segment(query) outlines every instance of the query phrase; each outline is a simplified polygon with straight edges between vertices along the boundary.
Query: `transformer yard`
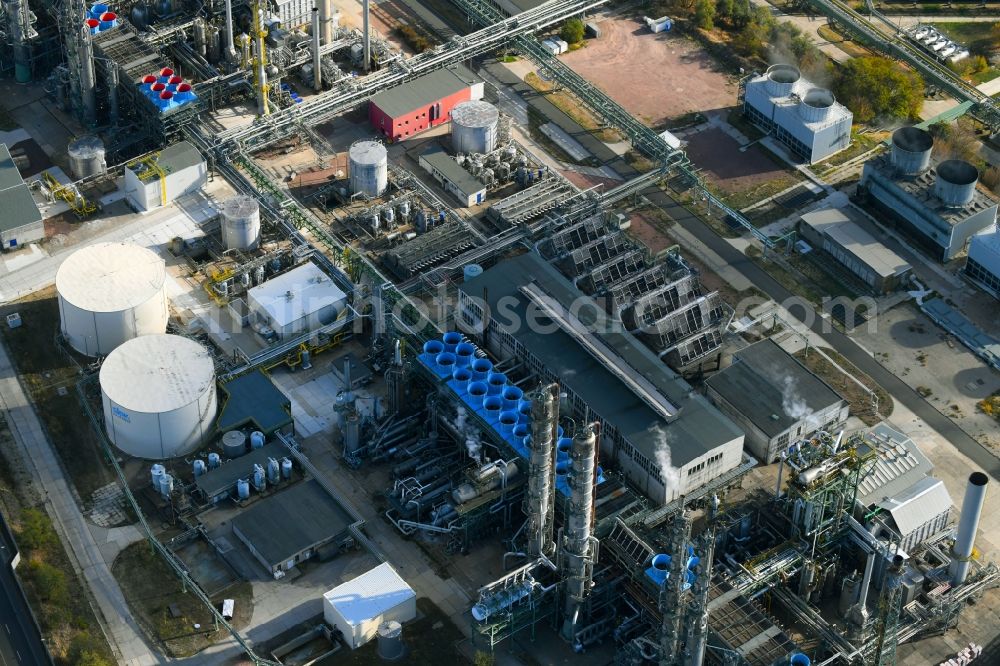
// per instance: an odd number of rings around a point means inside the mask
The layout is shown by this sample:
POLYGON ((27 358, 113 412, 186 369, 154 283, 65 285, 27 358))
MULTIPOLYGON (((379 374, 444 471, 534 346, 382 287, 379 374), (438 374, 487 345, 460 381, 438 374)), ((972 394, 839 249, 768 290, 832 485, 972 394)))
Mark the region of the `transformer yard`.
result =
POLYGON ((836 0, 812 0, 786 14, 758 2, 773 27, 823 15, 858 48, 920 74, 925 97, 954 102, 943 114, 880 126, 830 73, 855 56, 826 43, 827 70, 768 41, 769 61, 739 56, 707 19, 655 15, 665 5, 576 0, 538 2, 313 0, 94 3, 5 0, 0 66, 0 499, 10 607, 31 606, 0 633, 0 664, 426 664, 734 666, 872 666, 1000 663, 1000 510, 996 426, 1000 364, 993 332, 1000 275, 993 138, 1000 116, 989 82, 972 85, 955 65, 974 53, 939 26, 898 27, 869 2, 867 17, 836 0), (970 127, 972 148, 958 152, 955 134, 970 127))

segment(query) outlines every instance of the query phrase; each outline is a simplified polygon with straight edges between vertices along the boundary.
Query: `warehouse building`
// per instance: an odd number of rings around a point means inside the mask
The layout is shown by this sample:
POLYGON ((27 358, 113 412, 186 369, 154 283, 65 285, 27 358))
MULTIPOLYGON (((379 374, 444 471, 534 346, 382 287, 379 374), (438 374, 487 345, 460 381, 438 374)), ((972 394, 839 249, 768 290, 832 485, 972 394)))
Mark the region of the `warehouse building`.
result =
POLYGON ((831 91, 816 86, 803 78, 797 68, 790 65, 779 64, 771 66, 765 73, 752 78, 741 87, 743 113, 752 122, 787 146, 793 154, 810 164, 818 162, 850 146, 853 113, 836 101, 831 91))
POLYGON ((450 194, 464 207, 473 206, 483 202, 486 197, 486 188, 484 184, 468 172, 441 148, 435 147, 419 156, 419 164, 426 171, 450 194))
POLYGON ((350 538, 348 529, 352 523, 351 516, 323 488, 316 479, 310 479, 261 501, 242 513, 232 521, 233 531, 237 538, 244 543, 253 555, 276 579, 300 563, 312 558, 325 546, 331 543, 331 550, 338 550, 350 538))
POLYGON ((977 188, 979 173, 975 166, 962 160, 932 160, 933 138, 925 131, 912 126, 894 131, 891 152, 877 157, 865 163, 858 191, 885 220, 897 226, 923 250, 941 261, 950 261, 965 250, 972 236, 995 225, 998 207, 997 201, 977 188))
POLYGON ((847 420, 849 409, 847 401, 772 340, 766 339, 750 346, 734 355, 732 365, 706 380, 707 394, 723 413, 732 418, 746 434, 746 448, 762 463, 771 464, 792 444, 820 430, 832 430, 847 420))
POLYGON ((848 209, 824 208, 801 216, 799 224, 799 234, 802 239, 848 270, 877 293, 884 294, 897 290, 907 283, 912 273, 912 266, 872 236, 855 221, 848 209))
POLYGON ((10 250, 44 239, 44 226, 42 216, 27 184, 25 184, 5 144, 0 143, 0 212, 0 249, 10 250))
POLYGON ((602 309, 535 253, 526 253, 499 264, 463 284, 459 295, 459 319, 462 329, 482 342, 500 360, 514 359, 535 374, 539 382, 558 382, 578 422, 595 420, 601 424, 601 459, 614 462, 634 486, 658 504, 664 504, 719 477, 739 466, 742 461, 743 432, 630 334, 592 322, 602 309), (531 326, 529 321, 541 322, 541 326, 531 326), (483 321, 489 321, 484 333, 483 321))
POLYGON ((976 284, 995 297, 1000 298, 1000 232, 995 226, 972 237, 969 245, 968 256, 965 268, 965 274, 976 284))
POLYGON ((882 532, 887 532, 892 535, 891 541, 899 543, 902 550, 909 551, 930 537, 944 530, 948 524, 952 502, 949 494, 942 480, 929 476, 921 479, 905 490, 881 501, 874 507, 879 510, 872 519, 878 527, 874 532, 877 536, 882 532))
POLYGON ((207 166, 202 156, 192 144, 186 141, 181 141, 166 148, 149 158, 134 162, 125 168, 125 198, 136 211, 143 212, 168 204, 176 199, 199 190, 207 183, 207 166))
POLYGON ((464 66, 453 66, 434 71, 410 82, 382 92, 371 98, 369 105, 369 119, 373 127, 384 137, 391 141, 400 141, 448 121, 452 109, 461 102, 483 99, 484 91, 484 82, 464 66))
POLYGON ((363 574, 332 589, 323 595, 324 620, 329 626, 338 629, 349 647, 355 649, 365 644, 375 636, 381 623, 394 621, 401 624, 416 618, 416 594, 400 575, 386 562, 363 574))
POLYGON ((247 291, 247 303, 256 321, 272 329, 278 337, 284 339, 326 326, 334 322, 347 307, 347 295, 314 263, 309 261, 247 291))

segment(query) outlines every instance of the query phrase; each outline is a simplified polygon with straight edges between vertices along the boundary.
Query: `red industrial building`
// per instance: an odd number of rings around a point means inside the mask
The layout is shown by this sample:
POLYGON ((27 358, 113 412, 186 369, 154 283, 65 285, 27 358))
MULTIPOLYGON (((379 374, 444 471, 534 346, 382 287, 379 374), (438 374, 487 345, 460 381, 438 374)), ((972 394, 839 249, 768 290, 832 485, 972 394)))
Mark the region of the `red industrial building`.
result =
POLYGON ((369 120, 377 132, 391 142, 404 140, 432 127, 448 121, 452 109, 461 102, 483 99, 484 83, 465 66, 455 66, 434 71, 410 82, 375 95, 369 102, 369 120))

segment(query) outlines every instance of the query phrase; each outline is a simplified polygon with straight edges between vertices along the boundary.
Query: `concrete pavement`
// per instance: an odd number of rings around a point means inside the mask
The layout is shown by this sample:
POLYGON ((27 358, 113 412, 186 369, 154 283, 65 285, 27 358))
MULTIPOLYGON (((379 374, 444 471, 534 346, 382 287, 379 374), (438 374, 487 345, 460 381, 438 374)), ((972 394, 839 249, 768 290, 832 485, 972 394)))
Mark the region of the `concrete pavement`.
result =
POLYGON ((70 554, 70 558, 82 580, 89 585, 105 627, 119 654, 119 663, 129 666, 144 666, 167 662, 146 645, 141 631, 133 619, 123 595, 79 507, 46 433, 14 370, 5 345, 0 344, 0 402, 13 436, 22 454, 20 464, 28 471, 45 494, 45 507, 70 554))

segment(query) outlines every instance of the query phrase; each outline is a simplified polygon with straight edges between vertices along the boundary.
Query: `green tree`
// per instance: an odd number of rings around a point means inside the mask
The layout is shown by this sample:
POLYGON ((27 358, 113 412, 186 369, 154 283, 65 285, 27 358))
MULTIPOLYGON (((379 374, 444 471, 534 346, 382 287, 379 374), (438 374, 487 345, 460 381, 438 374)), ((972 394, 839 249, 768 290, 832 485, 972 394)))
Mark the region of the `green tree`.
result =
POLYGON ((854 112, 855 121, 867 122, 875 118, 896 119, 910 119, 918 117, 923 101, 924 83, 919 75, 902 67, 891 59, 879 56, 869 56, 848 60, 840 69, 835 84, 838 99, 854 112))
POLYGON ((753 13, 753 9, 750 0, 733 0, 729 16, 732 24, 735 29, 740 30, 750 23, 753 13))
POLYGON ((29 508, 24 510, 21 517, 21 525, 17 537, 19 545, 29 551, 43 550, 57 543, 57 538, 49 518, 43 510, 36 508, 29 508))
POLYGON ((716 7, 718 16, 727 20, 730 21, 734 10, 734 0, 718 0, 716 7))
POLYGON ((732 45, 737 52, 748 57, 764 57, 766 50, 766 42, 767 32, 765 27, 752 22, 747 24, 732 38, 732 45))
POLYGON ((716 11, 716 7, 713 0, 697 0, 694 17, 696 25, 701 29, 710 30, 714 27, 714 19, 716 11))
POLYGON ((576 44, 582 41, 584 37, 585 29, 583 21, 578 18, 571 18, 564 23, 560 31, 560 37, 569 44, 576 44))

